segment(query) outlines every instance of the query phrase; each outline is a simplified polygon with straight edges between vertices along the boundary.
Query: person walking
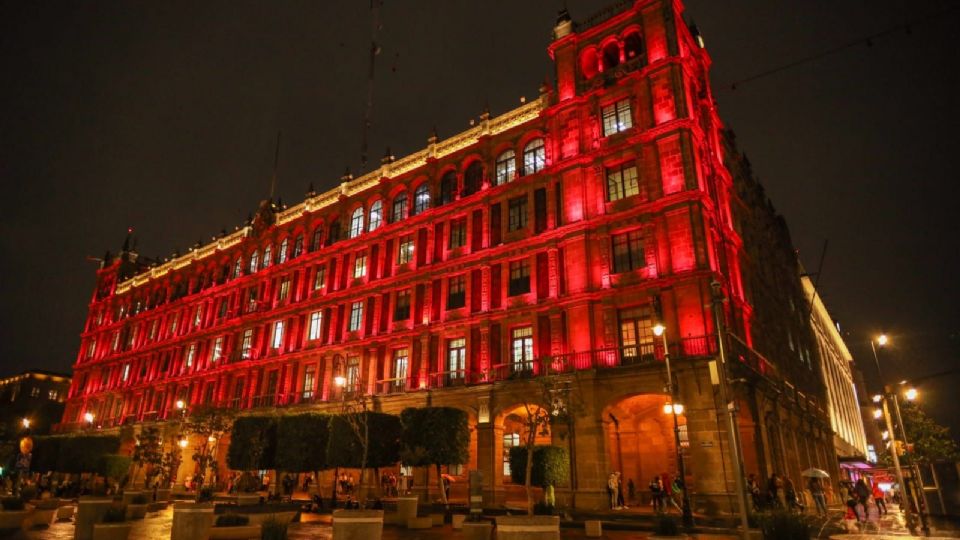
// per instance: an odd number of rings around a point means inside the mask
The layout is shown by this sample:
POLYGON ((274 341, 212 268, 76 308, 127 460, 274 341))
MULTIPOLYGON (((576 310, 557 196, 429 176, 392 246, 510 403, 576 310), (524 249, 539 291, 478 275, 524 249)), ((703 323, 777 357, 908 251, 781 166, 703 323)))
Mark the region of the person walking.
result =
POLYGON ((667 505, 673 506, 678 512, 682 514, 682 509, 675 500, 676 493, 674 489, 675 481, 671 479, 669 473, 664 473, 661 478, 664 492, 664 506, 666 511, 667 505))
POLYGON ((883 490, 880 488, 878 483, 873 483, 872 494, 873 498, 878 510, 878 514, 882 512, 882 515, 887 515, 888 511, 885 502, 885 496, 883 490))
POLYGON ((783 506, 780 497, 780 493, 779 493, 782 483, 778 474, 774 472, 771 475, 768 481, 767 490, 767 495, 769 503, 772 508, 782 508, 783 506))
POLYGON ((763 506, 759 484, 755 474, 751 473, 748 477, 747 482, 747 490, 751 498, 754 512, 759 512, 762 510, 763 506))
POLYGON ((616 472, 617 484, 617 506, 621 509, 628 509, 625 503, 623 491, 623 484, 622 473, 619 471, 616 472))
POLYGON ((799 513, 803 513, 805 507, 799 500, 794 484, 788 476, 784 482, 784 494, 786 502, 786 509, 791 512, 796 509, 799 513))
POLYGON ((658 514, 663 512, 663 487, 659 476, 654 476, 649 485, 654 512, 658 514))
POLYGON ((607 484, 607 489, 609 504, 611 510, 615 510, 619 509, 617 504, 618 500, 617 489, 617 478, 615 473, 611 472, 608 477, 607 484))
POLYGON ((811 478, 808 483, 808 487, 814 500, 816 506, 817 514, 821 516, 827 516, 827 507, 825 493, 823 484, 820 478, 811 478))
POLYGON ((872 494, 872 490, 867 484, 864 478, 861 477, 856 483, 853 490, 855 498, 857 502, 857 511, 859 520, 863 523, 867 521, 869 506, 872 494))

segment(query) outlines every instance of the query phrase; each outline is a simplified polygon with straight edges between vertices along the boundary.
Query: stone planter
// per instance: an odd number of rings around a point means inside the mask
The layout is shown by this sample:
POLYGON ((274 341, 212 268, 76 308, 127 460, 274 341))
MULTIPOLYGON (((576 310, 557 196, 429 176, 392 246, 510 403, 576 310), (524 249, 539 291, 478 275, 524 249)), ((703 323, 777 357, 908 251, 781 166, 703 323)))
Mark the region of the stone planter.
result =
POLYGON ((155 501, 160 502, 169 502, 171 499, 171 494, 172 492, 170 488, 159 488, 156 490, 155 501))
POLYGON ((128 506, 132 504, 135 497, 142 495, 147 495, 142 491, 123 491, 122 498, 123 504, 128 506))
POLYGON ((155 512, 159 512, 163 510, 167 507, 168 503, 165 501, 161 502, 156 502, 148 503, 146 510, 151 513, 155 512))
POLYGON ((477 522, 463 522, 463 531, 465 540, 490 540, 493 529, 493 524, 488 521, 481 521, 477 522))
POLYGON ((145 516, 148 509, 149 504, 128 504, 127 507, 127 520, 136 519, 144 519, 145 516))
POLYGON ((65 506, 60 506, 56 512, 55 519, 58 521, 68 521, 73 519, 76 509, 76 507, 72 505, 63 505, 65 506))
POLYGON ((93 525, 92 540, 127 540, 131 530, 132 524, 124 522, 125 523, 97 523, 93 525))
POLYGON ((454 530, 458 530, 462 529, 465 521, 468 515, 462 514, 454 514, 451 516, 452 522, 452 527, 454 530))
POLYGON ((378 540, 382 538, 383 522, 383 510, 334 510, 333 515, 333 537, 339 540, 378 540))
POLYGON ((273 519, 285 524, 290 524, 296 515, 296 512, 290 511, 285 512, 267 512, 245 513, 240 514, 246 516, 249 520, 249 525, 261 525, 269 519, 273 519))
POLYGON ((415 518, 417 515, 418 499, 414 497, 401 497, 397 499, 397 519, 398 523, 405 525, 410 518, 415 518))
POLYGON ((496 521, 496 536, 498 540, 560 540, 559 516, 497 516, 496 521))
POLYGON ((257 493, 246 493, 242 494, 238 494, 236 497, 237 503, 240 506, 244 506, 259 505, 261 501, 261 496, 257 493))
POLYGON ((32 513, 32 510, 25 510, 12 511, 0 510, 0 532, 21 530, 28 524, 24 523, 29 519, 32 513))
POLYGON ((75 540, 92 540, 94 524, 101 522, 105 513, 110 509, 113 504, 112 498, 94 497, 80 497, 78 503, 76 516, 75 535, 75 540))
POLYGON ((262 533, 262 529, 261 525, 244 525, 246 526, 211 527, 208 538, 211 540, 260 540, 262 533))
POLYGON ((444 523, 444 517, 445 517, 443 513, 431 513, 430 516, 433 526, 443 527, 444 523))
POLYGON ((183 503, 174 504, 173 521, 170 540, 195 540, 207 538, 214 521, 214 508, 212 503, 183 503))

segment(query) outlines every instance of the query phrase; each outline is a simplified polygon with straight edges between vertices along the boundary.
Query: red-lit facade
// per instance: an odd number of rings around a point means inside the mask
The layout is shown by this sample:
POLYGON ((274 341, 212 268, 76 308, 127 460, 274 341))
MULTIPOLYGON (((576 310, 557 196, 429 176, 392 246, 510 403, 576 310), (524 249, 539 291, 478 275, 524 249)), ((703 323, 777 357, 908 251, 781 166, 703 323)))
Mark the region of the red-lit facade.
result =
POLYGON ((786 295, 804 302, 789 246, 762 234, 745 241, 744 227, 760 229, 770 210, 743 194, 757 191, 739 159, 717 116, 707 77, 710 58, 682 19, 680 2, 639 0, 576 24, 561 17, 548 50, 556 65, 556 87, 543 87, 537 99, 499 117, 482 116, 472 129, 445 140, 431 138, 426 149, 401 159, 385 158, 377 170, 285 209, 266 202, 246 226, 162 264, 148 264, 127 248, 100 268, 61 429, 82 426, 87 412, 100 429, 165 420, 175 413, 175 401, 247 409, 336 410, 342 396, 333 378, 346 377, 345 391, 372 396, 374 406, 389 413, 428 402, 465 408, 472 415, 474 451, 468 466, 484 471, 488 500, 497 502, 510 494, 501 459, 512 439, 518 405, 537 398, 533 378, 550 369, 575 382, 584 408, 578 413, 576 435, 557 433, 552 438, 575 449, 578 506, 602 506, 607 473, 620 469, 640 487, 653 475, 676 469, 672 429, 659 412, 664 402, 663 349, 651 331, 654 323, 663 322, 687 412, 682 420, 691 489, 703 501, 722 497, 733 480, 722 473, 724 438, 706 365, 716 354, 710 282, 721 282, 733 348, 749 383, 738 386, 748 473, 789 472, 803 465, 827 467, 816 397, 819 387, 789 350, 811 350, 809 328, 785 311, 786 295), (810 432, 809 440, 787 442, 767 424, 783 425, 784 417, 810 432), (763 292, 770 271, 789 284, 763 292), (794 398, 766 399, 786 383, 794 398), (786 253, 776 265, 766 263, 766 252, 786 253), (751 296, 762 297, 762 313, 751 296))

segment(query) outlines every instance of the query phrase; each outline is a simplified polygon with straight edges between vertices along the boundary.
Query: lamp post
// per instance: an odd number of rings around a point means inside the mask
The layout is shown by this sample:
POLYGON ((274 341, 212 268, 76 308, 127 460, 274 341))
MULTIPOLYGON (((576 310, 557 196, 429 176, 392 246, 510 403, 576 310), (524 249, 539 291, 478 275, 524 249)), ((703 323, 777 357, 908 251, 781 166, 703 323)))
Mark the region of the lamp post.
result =
MULTIPOLYGON (((906 523, 912 534, 916 529, 916 524, 913 519, 910 498, 914 501, 921 520, 921 528, 925 534, 929 536, 929 528, 927 524, 926 516, 922 512, 918 495, 905 484, 896 444, 897 436, 890 414, 890 402, 892 401, 897 420, 902 430, 902 441, 906 447, 906 434, 900 413, 898 401, 890 385, 884 385, 882 394, 874 397, 874 402, 882 402, 882 415, 885 421, 890 440, 889 444, 890 452, 894 466, 898 484, 900 485, 901 492, 902 509, 906 523)), ((882 381, 882 371, 879 361, 878 347, 881 349, 889 343, 889 339, 885 334, 881 334, 874 340, 870 340, 871 350, 873 354, 879 375, 882 381)), ((919 480, 918 471, 914 469, 915 480, 919 480)), ((917 392, 914 390, 914 398, 917 392)))
POLYGON ((92 429, 94 420, 95 417, 93 413, 88 411, 84 413, 83 418, 87 425, 87 429, 92 429))
POLYGON ((734 402, 730 399, 728 385, 728 371, 724 336, 726 331, 724 322, 722 305, 725 301, 721 283, 713 280, 710 285, 712 292, 712 306, 715 329, 717 336, 718 355, 717 380, 714 384, 718 386, 719 395, 721 404, 726 410, 717 413, 726 417, 731 462, 737 490, 736 497, 739 507, 741 534, 741 538, 747 538, 749 534, 748 511, 745 482, 743 471, 742 452, 739 435, 737 431, 736 408, 734 402))
POLYGON ((678 389, 673 380, 665 325, 659 323, 653 327, 654 334, 662 339, 667 377, 667 392, 670 397, 669 412, 665 406, 665 411, 672 416, 673 421, 676 456, 678 467, 678 471, 682 487, 682 523, 687 527, 692 527, 694 523, 689 497, 689 491, 686 482, 685 464, 681 444, 678 416, 683 411, 683 407, 677 400, 678 389))

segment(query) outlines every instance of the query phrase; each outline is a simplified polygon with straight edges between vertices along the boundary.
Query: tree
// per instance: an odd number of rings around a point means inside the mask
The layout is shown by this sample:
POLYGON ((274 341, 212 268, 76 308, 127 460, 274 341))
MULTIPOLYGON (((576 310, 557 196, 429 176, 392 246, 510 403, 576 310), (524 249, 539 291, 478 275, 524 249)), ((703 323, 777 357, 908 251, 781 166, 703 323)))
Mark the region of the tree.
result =
POLYGON ((272 416, 251 416, 239 416, 234 420, 231 430, 230 444, 227 456, 227 464, 232 469, 247 471, 271 469, 275 468, 275 460, 277 432, 277 419, 272 416))
POLYGON ((304 414, 284 416, 280 417, 278 422, 275 460, 277 469, 298 473, 315 472, 329 468, 327 453, 330 436, 330 415, 309 413, 304 414))
POLYGON ((916 402, 903 401, 900 408, 908 442, 913 445, 912 457, 920 461, 928 462, 945 460, 950 461, 960 459, 960 450, 955 439, 951 435, 948 428, 939 424, 927 415, 916 402))
POLYGON ((510 448, 509 457, 511 472, 511 478, 514 483, 527 485, 528 483, 544 489, 545 503, 549 506, 555 506, 555 500, 553 494, 553 488, 558 485, 564 485, 569 479, 570 474, 568 453, 565 448, 551 445, 535 445, 532 454, 532 463, 528 463, 528 449, 522 446, 510 448), (530 471, 529 483, 526 475, 526 471, 530 471))
POLYGON ((198 439, 192 459, 196 462, 198 470, 195 476, 196 491, 199 497, 208 469, 216 471, 216 464, 213 458, 213 450, 216 444, 231 428, 235 414, 234 410, 204 406, 196 409, 185 419, 183 428, 186 433, 194 436, 198 439))
POLYGON ((413 466, 436 466, 437 478, 442 504, 448 504, 441 474, 441 466, 466 463, 469 459, 470 432, 467 413, 459 409, 447 407, 426 407, 424 408, 407 408, 401 412, 400 419, 402 425, 401 448, 401 456, 404 463, 413 466))
MULTIPOLYGON (((376 469, 380 467, 393 464, 399 461, 399 441, 401 429, 399 419, 389 414, 363 410, 358 412, 350 412, 333 416, 330 422, 330 433, 327 457, 330 464, 337 467, 360 468, 360 479, 361 488, 366 469, 372 467, 376 469)), ((360 504, 364 503, 363 491, 360 491, 360 504)))
POLYGON ((34 438, 34 446, 30 469, 34 472, 44 473, 58 470, 58 462, 63 436, 40 436, 34 438))
POLYGON ((99 461, 98 472, 106 479, 114 482, 122 487, 125 485, 130 471, 132 460, 130 456, 114 454, 102 455, 99 461))
POLYGON ((154 479, 160 474, 160 468, 163 457, 163 439, 159 428, 155 426, 144 426, 136 437, 137 441, 132 456, 132 463, 136 466, 130 475, 131 481, 135 479, 141 468, 144 468, 144 487, 151 488, 154 479))
POLYGON ((62 472, 79 474, 86 473, 96 473, 101 471, 101 460, 105 455, 116 454, 120 446, 120 437, 109 435, 79 435, 65 437, 61 441, 57 464, 57 470, 62 472))

